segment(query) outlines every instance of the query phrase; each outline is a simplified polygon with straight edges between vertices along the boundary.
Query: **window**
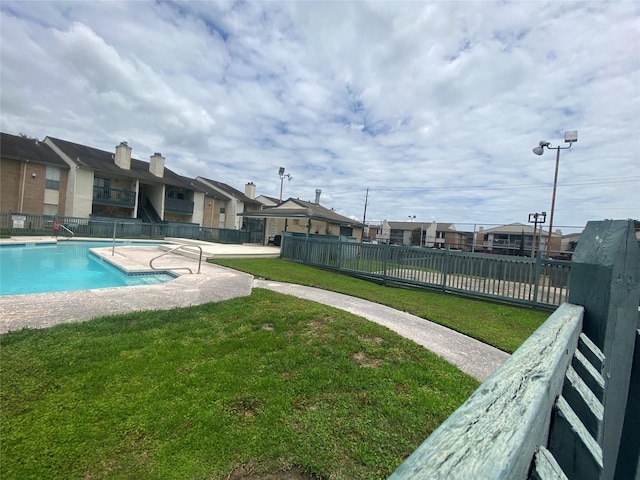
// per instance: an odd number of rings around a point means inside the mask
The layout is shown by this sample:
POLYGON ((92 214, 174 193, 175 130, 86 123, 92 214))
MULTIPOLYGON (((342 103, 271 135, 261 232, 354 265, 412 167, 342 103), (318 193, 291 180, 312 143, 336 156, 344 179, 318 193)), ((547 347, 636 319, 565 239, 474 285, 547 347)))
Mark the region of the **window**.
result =
MULTIPOLYGON (((45 188, 52 190, 59 190, 60 176, 60 170, 56 168, 50 167, 46 167, 46 175, 45 188)), ((57 206, 56 209, 57 211, 57 206)))
POLYGON ((220 213, 223 214, 225 213, 225 208, 226 207, 222 206, 220 208, 220 213))
POLYGON ((111 180, 109 179, 98 177, 94 177, 94 198, 99 199, 111 199, 110 184, 111 180))
POLYGON ((52 204, 44 204, 43 213, 45 215, 49 215, 53 216, 58 214, 58 205, 52 204))
POLYGON ((94 187, 101 187, 106 189, 110 189, 110 179, 107 179, 99 177, 94 177, 94 187))

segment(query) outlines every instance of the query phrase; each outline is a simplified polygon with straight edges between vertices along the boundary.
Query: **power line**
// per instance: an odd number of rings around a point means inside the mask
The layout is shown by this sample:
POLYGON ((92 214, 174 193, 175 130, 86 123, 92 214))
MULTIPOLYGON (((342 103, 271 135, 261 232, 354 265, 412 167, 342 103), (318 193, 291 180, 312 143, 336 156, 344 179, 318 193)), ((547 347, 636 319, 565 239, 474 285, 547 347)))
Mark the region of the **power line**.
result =
MULTIPOLYGON (((460 186, 426 186, 404 187, 369 187, 368 191, 377 191, 381 192, 385 191, 396 192, 426 192, 456 190, 463 190, 467 191, 474 190, 481 190, 485 191, 510 189, 533 188, 550 188, 549 184, 516 184, 512 185, 494 185, 460 186)), ((611 184, 630 183, 640 181, 640 176, 634 177, 623 177, 575 182, 569 182, 558 184, 558 187, 604 185, 611 184)), ((328 195, 335 195, 361 192, 362 188, 339 191, 324 191, 328 195)))

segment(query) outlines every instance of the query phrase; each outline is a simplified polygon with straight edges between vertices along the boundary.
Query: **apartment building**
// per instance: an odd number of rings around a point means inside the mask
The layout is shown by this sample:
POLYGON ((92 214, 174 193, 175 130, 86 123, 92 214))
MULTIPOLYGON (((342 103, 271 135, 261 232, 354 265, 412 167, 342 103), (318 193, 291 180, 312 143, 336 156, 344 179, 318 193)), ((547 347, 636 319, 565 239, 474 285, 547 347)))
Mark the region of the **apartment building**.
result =
MULTIPOLYGON (((480 228, 476 235, 476 250, 494 254, 511 255, 519 255, 521 252, 528 256, 532 255, 532 246, 534 256, 539 250, 545 254, 547 250, 547 243, 549 239, 549 232, 542 229, 535 230, 532 226, 516 222, 511 224, 499 226, 489 229, 480 228)), ((562 233, 558 229, 551 237, 550 250, 551 256, 559 255, 561 251, 561 247, 562 233)))
POLYGON ((63 214, 66 210, 66 193, 70 167, 46 144, 35 139, 0 133, 0 167, 1 177, 0 200, 0 210, 5 212, 22 213, 31 213, 45 215, 54 215, 63 214))

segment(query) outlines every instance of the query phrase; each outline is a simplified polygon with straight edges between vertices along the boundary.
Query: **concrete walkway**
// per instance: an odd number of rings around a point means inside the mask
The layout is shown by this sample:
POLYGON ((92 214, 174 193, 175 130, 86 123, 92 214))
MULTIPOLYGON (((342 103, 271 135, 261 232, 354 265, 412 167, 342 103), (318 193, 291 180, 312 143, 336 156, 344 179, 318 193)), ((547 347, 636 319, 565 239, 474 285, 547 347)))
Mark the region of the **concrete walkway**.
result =
MULTIPOLYGON (((0 296, 0 334, 24 328, 46 328, 57 324, 86 321, 99 316, 155 309, 167 309, 196 305, 250 295, 252 288, 264 288, 342 309, 384 326, 432 351, 474 378, 483 381, 510 356, 506 353, 442 326, 400 311, 358 298, 304 286, 255 279, 250 275, 204 262, 201 266, 201 274, 185 274, 185 270, 174 270, 179 275, 175 280, 162 284, 25 295, 0 296)), ((130 245, 116 247, 114 255, 110 247, 93 249, 94 254, 128 272, 149 271, 149 260, 163 252, 156 247, 130 245)), ((237 257, 274 255, 274 247, 230 246, 197 242, 204 250, 204 257, 232 256, 237 257)), ((193 249, 188 257, 169 254, 155 261, 154 266, 172 271, 172 267, 187 266, 197 272, 199 249, 193 249)))

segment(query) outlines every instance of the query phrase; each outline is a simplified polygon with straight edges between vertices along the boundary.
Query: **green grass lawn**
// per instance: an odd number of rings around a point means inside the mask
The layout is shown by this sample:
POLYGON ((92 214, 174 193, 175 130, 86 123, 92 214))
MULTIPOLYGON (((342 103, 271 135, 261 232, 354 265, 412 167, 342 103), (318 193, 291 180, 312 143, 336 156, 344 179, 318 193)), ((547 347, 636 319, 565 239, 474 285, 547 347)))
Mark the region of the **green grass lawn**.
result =
POLYGON ((549 313, 535 310, 478 300, 472 300, 449 294, 384 286, 345 275, 278 259, 230 259, 228 260, 215 260, 214 263, 250 273, 261 278, 316 287, 346 294, 380 303, 418 316, 443 325, 507 352, 512 353, 548 318, 549 313))
POLYGON ((256 472, 252 479, 279 478, 260 474, 288 471, 302 474, 281 478, 384 479, 473 392, 479 383, 428 351, 386 329, 341 310, 257 288, 249 297, 173 310, 131 313, 45 329, 13 332, 1 336, 0 399, 0 469, 3 479, 213 479, 243 478, 239 472, 256 472))
MULTIPOLYGON (((258 288, 249 297, 168 311, 137 312, 42 330, 27 330, 1 335, 0 406, 0 470, 3 479, 277 479, 384 479, 473 392, 479 383, 426 350, 380 326, 340 310, 258 288)), ((434 293, 388 287, 277 259, 216 261, 267 279, 313 286, 365 298, 427 318, 511 352, 521 344, 547 317, 547 313, 434 293)))

